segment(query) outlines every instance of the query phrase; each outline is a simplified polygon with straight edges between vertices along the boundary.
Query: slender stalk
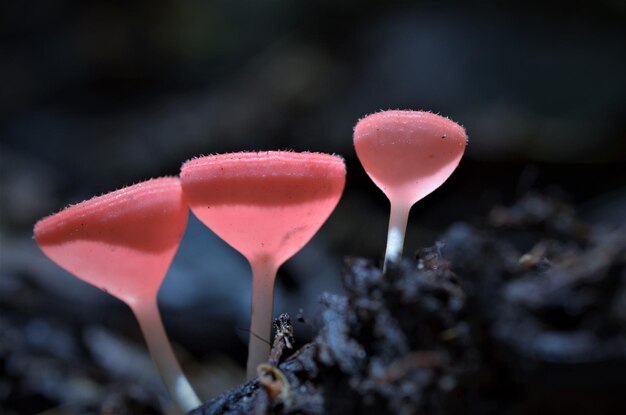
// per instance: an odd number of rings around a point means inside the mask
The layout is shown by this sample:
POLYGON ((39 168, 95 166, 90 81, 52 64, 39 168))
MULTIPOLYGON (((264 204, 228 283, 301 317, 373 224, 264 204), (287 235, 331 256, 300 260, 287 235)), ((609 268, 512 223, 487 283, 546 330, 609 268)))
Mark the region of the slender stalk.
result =
POLYGON ((257 366, 267 361, 270 350, 271 333, 274 287, 277 271, 277 267, 269 261, 263 260, 253 260, 251 264, 253 276, 252 297, 252 307, 248 353, 247 368, 247 379, 252 381, 257 375, 257 366))
POLYGON ((397 203, 391 203, 389 227, 383 268, 383 272, 385 272, 389 263, 391 262, 395 263, 399 261, 402 255, 403 247, 405 236, 409 213, 411 205, 403 203, 397 203))
POLYGON ((136 303, 131 306, 138 320, 152 358, 173 401, 180 412, 185 414, 201 405, 200 401, 189 382, 183 373, 173 351, 164 329, 158 308, 156 298, 152 299, 145 299, 136 303))

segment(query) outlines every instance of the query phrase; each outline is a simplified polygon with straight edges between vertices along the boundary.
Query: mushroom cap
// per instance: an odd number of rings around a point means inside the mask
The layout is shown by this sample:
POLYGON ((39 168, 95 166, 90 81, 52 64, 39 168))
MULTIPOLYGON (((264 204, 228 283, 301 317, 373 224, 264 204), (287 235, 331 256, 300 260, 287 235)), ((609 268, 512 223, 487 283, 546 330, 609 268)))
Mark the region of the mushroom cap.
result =
POLYGON ((68 207, 37 222, 34 228, 35 240, 46 255, 57 264, 77 277, 129 303, 148 296, 156 295, 178 247, 187 223, 188 211, 178 178, 165 177, 145 181, 68 207))
POLYGON ((207 156, 190 160, 183 165, 180 174, 183 190, 193 213, 207 226, 251 261, 263 260, 278 266, 302 248, 320 228, 338 203, 345 184, 346 167, 343 159, 339 156, 317 153, 300 153, 284 151, 267 151, 263 152, 244 152, 207 156))
POLYGON ((368 115, 358 122, 354 130, 354 143, 357 155, 367 173, 374 182, 391 200, 406 203, 410 206, 436 189, 449 177, 458 165, 466 147, 467 136, 463 127, 447 118, 428 112, 391 110, 368 115))

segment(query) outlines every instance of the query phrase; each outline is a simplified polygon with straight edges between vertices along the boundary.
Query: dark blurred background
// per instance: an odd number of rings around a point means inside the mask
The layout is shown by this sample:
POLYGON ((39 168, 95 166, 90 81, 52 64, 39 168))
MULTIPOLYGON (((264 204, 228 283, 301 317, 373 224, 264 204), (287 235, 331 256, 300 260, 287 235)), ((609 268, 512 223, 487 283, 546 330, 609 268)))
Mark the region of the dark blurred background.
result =
MULTIPOLYGON (((461 165, 444 186, 413 207, 406 243, 407 253, 434 241, 438 233, 452 222, 471 219, 533 187, 567 199, 590 221, 624 222, 626 196, 626 3, 620 0, 555 2, 375 1, 137 1, 6 1, 0 3, 0 210, 0 321, 2 325, 0 395, 8 413, 35 413, 73 400, 97 401, 105 385, 82 373, 77 380, 68 375, 67 365, 75 361, 74 373, 86 364, 110 368, 119 353, 142 352, 144 346, 131 313, 124 305, 60 270, 40 253, 31 237, 34 221, 67 205, 151 177, 177 174, 183 160, 202 154, 247 150, 295 149, 337 153, 347 158, 348 180, 345 195, 332 217, 312 242, 284 266, 279 273, 275 311, 314 317, 318 295, 323 291, 341 291, 340 274, 342 256, 383 257, 389 205, 381 192, 367 179, 354 154, 351 135, 353 125, 363 115, 382 109, 427 109, 450 117, 466 127, 471 141, 461 165), (53 371, 55 382, 41 386, 33 379, 53 371)), ((193 218, 160 295, 164 321, 204 399, 241 381, 248 322, 250 275, 245 260, 193 218)), ((143 369, 117 364, 122 377, 153 380, 143 369)), ((295 327, 302 342, 312 333, 305 325, 295 327)))

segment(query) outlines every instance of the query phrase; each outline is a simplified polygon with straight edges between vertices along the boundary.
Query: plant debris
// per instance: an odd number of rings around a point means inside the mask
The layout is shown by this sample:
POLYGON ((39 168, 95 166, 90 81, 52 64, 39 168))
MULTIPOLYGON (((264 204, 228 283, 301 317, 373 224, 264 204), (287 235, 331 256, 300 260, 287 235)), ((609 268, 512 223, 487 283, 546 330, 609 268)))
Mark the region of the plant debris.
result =
MULTIPOLYGON (((386 276, 372 261, 356 258, 346 260, 344 276, 345 295, 323 293, 313 341, 303 345, 294 344, 293 335, 302 326, 282 314, 274 325, 275 337, 268 362, 260 367, 260 378, 229 390, 192 411, 192 415, 211 414, 485 414, 520 413, 547 414, 626 414, 626 247, 625 228, 584 223, 570 206, 542 195, 528 194, 512 207, 495 207, 484 220, 451 225, 433 246, 419 250, 416 255, 388 268, 386 276)), ((62 413, 67 414, 136 414, 169 413, 164 391, 138 340, 92 323, 93 317, 84 319, 88 324, 68 318, 22 315, 16 312, 34 291, 25 284, 10 298, 5 296, 0 321, 0 397, 4 414, 62 413)), ((235 369, 207 366, 203 369, 213 378, 235 369)), ((310 325, 311 321, 301 316, 297 319, 310 325)))
POLYGON ((406 261, 397 266, 390 266, 386 275, 369 261, 362 259, 347 259, 345 282, 348 297, 330 294, 323 295, 321 299, 324 309, 321 315, 322 329, 314 340, 278 366, 290 385, 291 393, 290 405, 274 404, 264 398, 257 379, 226 395, 240 395, 240 400, 229 400, 222 397, 208 403, 192 414, 241 413, 252 411, 259 413, 300 413, 311 414, 334 413, 412 413, 417 409, 431 413, 451 409, 458 400, 453 396, 463 390, 464 378, 477 371, 477 353, 473 347, 469 328, 463 320, 465 296, 447 262, 440 258, 418 268, 415 262, 406 261), (260 410, 259 401, 268 405, 260 410))
POLYGON ((528 412, 539 413, 624 413, 626 398, 618 392, 626 389, 626 380, 623 375, 626 364, 626 233, 622 230, 589 225, 578 219, 570 206, 543 196, 530 193, 510 208, 496 207, 482 224, 453 224, 435 246, 420 250, 415 257, 389 267, 385 275, 369 260, 354 258, 346 261, 344 283, 347 295, 323 294, 321 300, 320 329, 315 339, 277 366, 277 372, 289 386, 289 404, 268 394, 265 378, 254 380, 228 392, 193 411, 191 415, 251 413, 264 414, 428 414, 528 412))

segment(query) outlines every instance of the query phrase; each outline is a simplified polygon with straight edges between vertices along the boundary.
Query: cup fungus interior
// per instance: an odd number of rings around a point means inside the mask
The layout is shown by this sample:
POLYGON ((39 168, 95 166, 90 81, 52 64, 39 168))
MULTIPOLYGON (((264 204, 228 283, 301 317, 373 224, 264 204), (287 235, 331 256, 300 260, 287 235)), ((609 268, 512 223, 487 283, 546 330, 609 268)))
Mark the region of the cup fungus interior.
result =
POLYGON ((74 205, 41 220, 35 225, 34 232, 37 243, 47 256, 64 269, 81 279, 129 303, 150 296, 155 296, 175 254, 186 226, 188 211, 178 179, 165 177, 142 182, 74 205))
POLYGON ((181 182, 190 207, 196 216, 219 236, 252 262, 259 258, 271 261, 276 266, 280 265, 304 246, 320 228, 338 203, 345 184, 345 165, 341 157, 324 154, 276 151, 270 152, 235 153, 203 157, 191 160, 184 164, 181 171, 181 182))
POLYGON ((419 111, 383 111, 365 117, 358 122, 354 131, 354 146, 360 161, 367 173, 377 186, 393 201, 397 201, 411 205, 438 188, 452 173, 458 165, 466 147, 467 136, 463 127, 447 118, 429 112, 419 111))

